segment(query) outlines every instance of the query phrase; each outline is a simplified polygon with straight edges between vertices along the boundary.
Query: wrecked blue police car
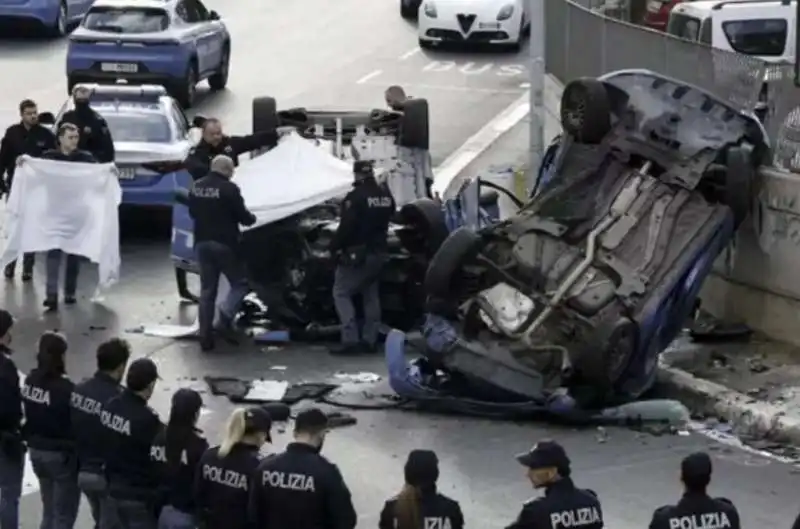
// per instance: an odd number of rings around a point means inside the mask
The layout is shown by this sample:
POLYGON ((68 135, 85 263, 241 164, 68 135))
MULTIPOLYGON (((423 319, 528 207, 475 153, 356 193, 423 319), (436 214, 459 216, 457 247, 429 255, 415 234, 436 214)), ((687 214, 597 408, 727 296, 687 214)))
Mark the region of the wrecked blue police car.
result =
POLYGON ((421 333, 392 332, 386 342, 386 356, 391 385, 399 396, 456 408, 504 409, 512 413, 598 409, 640 398, 655 382, 659 354, 675 339, 691 313, 700 290, 715 261, 749 213, 757 184, 757 168, 770 150, 764 129, 755 117, 695 87, 645 70, 613 72, 599 79, 578 79, 564 87, 560 116, 564 131, 540 191, 511 218, 473 230, 462 226, 450 234, 432 258, 424 281, 427 317, 421 333), (404 352, 418 352, 419 358, 407 363, 404 352))

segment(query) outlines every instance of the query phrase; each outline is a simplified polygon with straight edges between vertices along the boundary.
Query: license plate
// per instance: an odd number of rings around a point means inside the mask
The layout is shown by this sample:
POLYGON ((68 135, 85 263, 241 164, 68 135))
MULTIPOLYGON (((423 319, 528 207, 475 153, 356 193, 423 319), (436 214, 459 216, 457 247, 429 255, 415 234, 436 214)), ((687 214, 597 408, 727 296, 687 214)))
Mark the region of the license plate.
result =
POLYGON ((482 23, 482 22, 478 24, 479 29, 499 29, 500 27, 500 23, 494 22, 486 23, 482 23))
POLYGON ((119 176, 118 176, 120 180, 131 180, 135 179, 136 175, 136 170, 133 168, 120 168, 119 171, 119 176))
POLYGON ((652 0, 648 2, 647 6, 647 10, 650 12, 656 13, 660 11, 663 5, 664 4, 660 1, 656 0, 652 0))
POLYGON ((138 65, 135 63, 101 63, 101 70, 105 72, 120 73, 138 73, 138 65))

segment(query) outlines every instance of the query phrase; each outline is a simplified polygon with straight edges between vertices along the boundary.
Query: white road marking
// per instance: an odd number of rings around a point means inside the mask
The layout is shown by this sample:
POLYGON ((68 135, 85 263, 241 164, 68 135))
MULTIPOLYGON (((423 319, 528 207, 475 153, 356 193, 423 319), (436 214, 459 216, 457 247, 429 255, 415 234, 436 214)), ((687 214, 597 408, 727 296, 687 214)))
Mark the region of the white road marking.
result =
POLYGON ((401 55, 399 58, 400 61, 404 61, 412 57, 420 52, 421 52, 421 48, 417 47, 416 47, 401 55))
POLYGON ((530 87, 530 83, 521 83, 519 86, 524 89, 529 89, 530 87))
MULTIPOLYGON (((416 83, 397 83, 406 89, 417 90, 434 90, 449 91, 465 93, 477 93, 500 94, 510 94, 514 95, 523 93, 523 89, 504 89, 478 88, 465 86, 424 84, 416 83)), ((361 84, 366 84, 378 86, 380 83, 358 83, 361 84)))
POLYGON ((356 80, 356 84, 364 84, 371 80, 372 79, 382 74, 382 70, 376 70, 364 76, 357 81, 356 80))

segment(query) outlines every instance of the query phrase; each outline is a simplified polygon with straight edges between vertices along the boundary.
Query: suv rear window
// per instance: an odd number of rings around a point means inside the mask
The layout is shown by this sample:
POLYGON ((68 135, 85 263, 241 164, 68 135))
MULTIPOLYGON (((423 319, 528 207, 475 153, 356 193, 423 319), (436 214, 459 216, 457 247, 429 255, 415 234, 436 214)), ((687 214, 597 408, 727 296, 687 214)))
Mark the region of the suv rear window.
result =
POLYGON ((124 34, 135 34, 165 31, 169 25, 169 17, 164 10, 152 8, 132 7, 119 7, 99 6, 90 9, 84 20, 83 25, 86 29, 124 34))
POLYGON ((677 13, 673 11, 670 15, 667 27, 667 33, 680 38, 693 41, 698 41, 700 36, 701 20, 697 18, 682 14, 677 13))
POLYGON ((746 20, 728 21, 722 24, 723 31, 732 49, 739 53, 758 56, 780 56, 784 54, 788 32, 788 25, 786 19, 750 19, 746 20))

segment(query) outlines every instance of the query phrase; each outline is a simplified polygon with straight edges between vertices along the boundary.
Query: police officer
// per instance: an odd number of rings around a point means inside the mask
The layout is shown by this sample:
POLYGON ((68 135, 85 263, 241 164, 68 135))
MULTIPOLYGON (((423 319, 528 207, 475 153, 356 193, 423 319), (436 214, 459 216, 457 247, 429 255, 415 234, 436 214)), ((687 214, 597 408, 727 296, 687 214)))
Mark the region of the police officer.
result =
POLYGON ((56 529, 72 529, 77 517, 80 500, 80 491, 78 487, 78 462, 73 438, 70 408, 74 384, 66 375, 65 357, 68 346, 65 337, 55 332, 45 332, 39 340, 36 366, 25 379, 22 389, 25 418, 23 433, 29 447, 31 464, 40 484, 39 489, 43 506, 41 527, 56 529))
POLYGON ((115 510, 122 529, 156 529, 156 504, 159 481, 158 467, 150 458, 152 443, 162 427, 158 415, 147 405, 159 376, 155 363, 147 358, 140 358, 130 363, 126 379, 126 387, 119 396, 112 398, 106 405, 101 413, 101 421, 105 428, 106 456, 105 472, 108 485, 109 508, 115 510))
POLYGON ((107 483, 104 474, 105 459, 104 427, 101 421, 101 416, 104 406, 113 398, 121 394, 122 388, 120 384, 130 357, 130 346, 125 340, 114 338, 104 342, 97 348, 96 357, 97 371, 92 377, 76 385, 72 395, 72 406, 71 417, 79 463, 78 486, 87 498, 96 529, 113 529, 119 526, 113 511, 108 505, 107 483))
MULTIPOLYGON (((78 149, 80 135, 77 127, 71 123, 64 123, 59 127, 57 135, 58 148, 44 152, 42 158, 60 161, 90 163, 96 163, 95 158, 88 152, 78 149)), ((46 296, 43 304, 49 313, 58 310, 58 291, 60 270, 63 252, 57 248, 47 252, 46 263, 46 296)), ((66 262, 64 296, 64 304, 71 305, 76 302, 77 281, 80 263, 80 257, 76 255, 66 254, 66 262)), ((23 158, 19 163, 25 163, 23 158)))
POLYGON ((681 462, 681 478, 684 488, 684 494, 677 504, 664 506, 655 510, 650 525, 650 529, 675 529, 716 528, 737 529, 741 528, 738 511, 731 501, 725 498, 713 498, 708 495, 707 488, 711 480, 712 468, 711 459, 707 453, 699 452, 688 456, 681 462))
POLYGON ((228 157, 233 161, 234 166, 238 167, 239 161, 239 155, 252 151, 277 145, 278 138, 276 133, 271 131, 242 136, 228 136, 224 134, 220 120, 212 118, 205 121, 202 126, 202 139, 189 153, 185 161, 186 168, 195 180, 202 178, 209 172, 211 161, 220 154, 228 157))
POLYGON ((235 409, 228 422, 225 436, 221 444, 206 451, 199 463, 195 484, 195 498, 200 526, 208 528, 251 529, 248 517, 248 503, 250 492, 254 485, 255 471, 260 461, 259 451, 266 442, 271 442, 271 417, 264 409, 256 407, 235 409))
POLYGON ((332 529, 354 529, 357 521, 349 490, 338 468, 320 454, 328 427, 328 419, 323 412, 314 407, 297 413, 294 428, 294 442, 288 445, 285 452, 265 459, 258 468, 250 499, 250 516, 255 529, 264 529, 278 527, 326 527, 332 529))
POLYGON ((169 418, 166 428, 156 437, 151 450, 151 458, 160 466, 161 486, 163 493, 163 507, 160 513, 158 524, 158 529, 192 529, 196 528, 194 496, 193 489, 199 460, 210 446, 196 426, 203 403, 201 395, 197 391, 187 388, 182 388, 173 393, 169 418))
POLYGON ((76 126, 80 132, 80 139, 79 148, 92 154, 99 163, 112 163, 115 159, 115 150, 111 134, 106 120, 90 106, 91 89, 78 85, 72 90, 74 109, 65 112, 59 125, 70 123, 76 126))
POLYGON ((397 112, 401 112, 405 103, 408 98, 403 88, 398 85, 392 85, 386 89, 384 94, 387 107, 391 110, 397 112))
POLYGON ((331 251, 338 254, 338 265, 336 269, 333 288, 333 297, 335 308, 341 324, 341 347, 331 350, 333 354, 350 354, 375 350, 381 318, 381 312, 378 281, 380 273, 386 260, 387 246, 387 235, 390 221, 395 212, 395 202, 387 188, 378 184, 374 176, 371 162, 356 161, 353 167, 355 178, 353 189, 346 196, 342 204, 340 222, 331 245, 331 251), (353 299, 359 293, 363 299, 363 331, 360 342, 358 325, 353 299))
POLYGON ((419 518, 422 522, 422 526, 440 529, 464 529, 464 519, 459 503, 437 492, 436 484, 439 476, 438 457, 432 450, 414 450, 410 452, 404 468, 405 485, 399 494, 385 503, 379 518, 379 529, 411 529, 419 527, 419 518))
POLYGON ((570 476, 570 461, 563 447, 554 441, 543 441, 534 446, 529 452, 518 455, 517 460, 527 468, 527 476, 535 488, 545 490, 545 495, 528 501, 523 507, 516 521, 506 529, 561 529, 579 527, 590 529, 599 529, 604 527, 601 505, 595 493, 591 490, 576 488, 570 476))
POLYGON ((22 439, 21 428, 23 416, 19 372, 11 356, 12 329, 14 321, 8 310, 0 309, 0 529, 19 529, 19 502, 21 494, 25 455, 25 446, 22 439))
POLYGON ((204 352, 214 348, 213 324, 218 286, 220 275, 224 275, 230 286, 230 291, 224 304, 220 308, 220 322, 217 330, 225 334, 229 341, 233 341, 232 323, 242 301, 248 292, 245 268, 239 258, 239 247, 241 235, 239 225, 250 226, 256 222, 256 218, 246 207, 238 186, 230 180, 234 173, 235 163, 229 156, 219 155, 211 161, 211 172, 193 184, 189 197, 189 210, 194 222, 194 247, 200 270, 201 293, 198 307, 201 345, 204 352))
MULTIPOLYGON (((10 191, 16 166, 16 161, 19 156, 26 155, 37 157, 41 156, 45 151, 56 148, 55 137, 50 130, 38 123, 38 111, 36 103, 29 99, 21 101, 19 108, 21 121, 7 128, 0 144, 0 182, 5 174, 5 181, 0 188, 6 191, 10 191)), ((28 253, 23 256, 23 263, 22 280, 26 282, 32 279, 34 260, 34 253, 28 253)), ((15 263, 13 262, 6 266, 4 273, 7 279, 13 278, 15 273, 15 263)))

